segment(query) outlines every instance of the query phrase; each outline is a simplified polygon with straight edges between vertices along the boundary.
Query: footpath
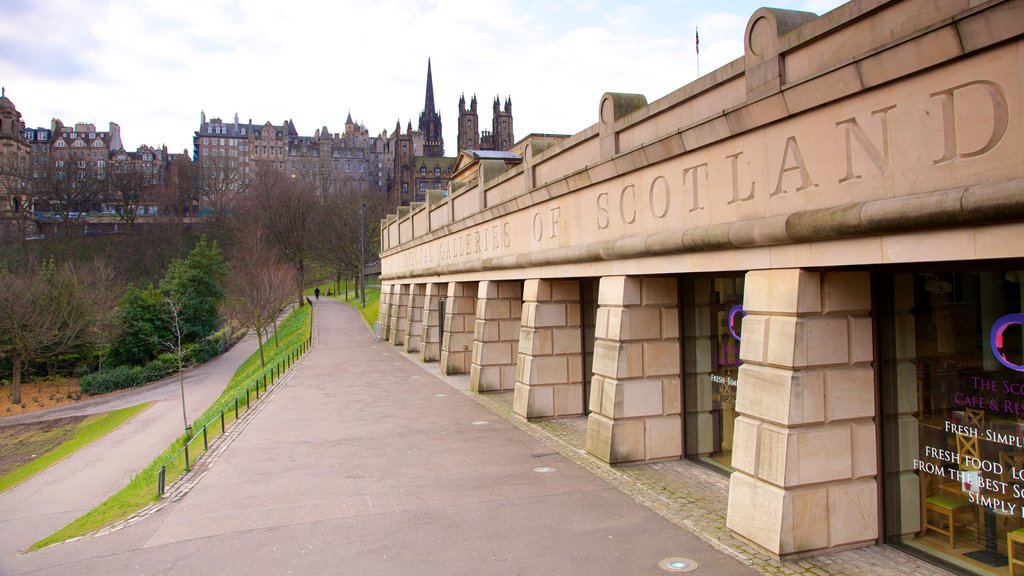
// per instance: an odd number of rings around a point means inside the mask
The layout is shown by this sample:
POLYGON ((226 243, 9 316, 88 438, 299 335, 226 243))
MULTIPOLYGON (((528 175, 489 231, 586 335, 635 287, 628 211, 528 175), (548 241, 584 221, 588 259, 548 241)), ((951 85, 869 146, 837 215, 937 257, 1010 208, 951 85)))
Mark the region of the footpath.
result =
POLYGON ((879 546, 793 562, 777 562, 731 536, 724 524, 727 479, 686 461, 610 468, 582 450, 585 418, 526 424, 511 413, 511 394, 468 394, 465 376, 441 377, 435 364, 418 364, 387 342, 375 342, 357 310, 328 299, 317 301, 313 349, 299 362, 186 483, 152 513, 99 535, 4 559, 0 574, 214 574, 493 575, 632 575, 682 573, 682 562, 704 574, 872 574, 945 573, 892 548, 879 546))
MULTIPOLYGON (((109 434, 18 486, 0 495, 0 575, 7 574, 7 567, 16 553, 45 537, 101 503, 124 486, 135 475, 184 432, 179 382, 174 378, 141 388, 39 413, 0 418, 0 426, 52 418, 100 413, 146 402, 154 402, 151 406, 109 434)), ((256 348, 255 339, 247 338, 214 360, 186 373, 184 381, 187 413, 192 420, 209 406, 221 393, 238 367, 256 348)))

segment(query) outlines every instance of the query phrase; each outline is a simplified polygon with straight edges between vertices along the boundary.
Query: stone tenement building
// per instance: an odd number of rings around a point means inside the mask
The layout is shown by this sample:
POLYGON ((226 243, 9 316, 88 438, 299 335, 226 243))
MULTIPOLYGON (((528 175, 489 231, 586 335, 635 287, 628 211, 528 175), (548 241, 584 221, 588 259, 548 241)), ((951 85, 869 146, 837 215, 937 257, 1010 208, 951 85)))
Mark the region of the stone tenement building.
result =
POLYGON ((588 452, 611 465, 688 458, 719 471, 729 480, 728 529, 770 553, 788 557, 885 543, 975 574, 1007 574, 1007 563, 1024 555, 1024 160, 1024 0, 865 0, 850 2, 825 15, 761 8, 747 21, 744 56, 653 102, 638 94, 605 93, 596 104, 596 124, 543 150, 526 145, 521 164, 403 208, 382 222, 381 330, 386 339, 451 373, 466 372, 474 392, 513 391, 515 412, 524 419, 585 418, 588 452))
POLYGON ((271 166, 290 175, 307 177, 320 188, 356 192, 381 192, 386 189, 385 157, 382 137, 372 137, 364 126, 353 121, 350 113, 347 118, 344 133, 332 133, 325 125, 311 136, 300 136, 293 122, 285 119, 279 126, 266 121, 263 125, 239 122, 237 113, 231 123, 218 118, 208 119, 202 112, 200 126, 194 135, 194 158, 200 162, 214 162, 238 173, 240 183, 253 175, 257 164, 271 166))
POLYGON ((25 126, 20 113, 12 101, 6 97, 6 89, 1 89, 0 94, 0 240, 5 240, 13 234, 17 234, 18 224, 24 214, 26 199, 23 189, 26 183, 24 175, 26 168, 30 165, 32 148, 24 134, 25 126))

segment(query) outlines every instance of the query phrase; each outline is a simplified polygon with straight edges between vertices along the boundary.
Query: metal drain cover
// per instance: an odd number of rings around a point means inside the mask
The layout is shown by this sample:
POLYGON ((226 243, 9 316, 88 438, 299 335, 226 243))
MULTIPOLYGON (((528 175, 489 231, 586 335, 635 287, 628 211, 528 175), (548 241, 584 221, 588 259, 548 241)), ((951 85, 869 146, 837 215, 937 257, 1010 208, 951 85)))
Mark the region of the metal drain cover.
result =
POLYGON ((659 568, 667 572, 674 573, 680 573, 691 572, 697 569, 699 565, 696 561, 688 558, 680 557, 672 557, 661 560, 658 564, 659 568))

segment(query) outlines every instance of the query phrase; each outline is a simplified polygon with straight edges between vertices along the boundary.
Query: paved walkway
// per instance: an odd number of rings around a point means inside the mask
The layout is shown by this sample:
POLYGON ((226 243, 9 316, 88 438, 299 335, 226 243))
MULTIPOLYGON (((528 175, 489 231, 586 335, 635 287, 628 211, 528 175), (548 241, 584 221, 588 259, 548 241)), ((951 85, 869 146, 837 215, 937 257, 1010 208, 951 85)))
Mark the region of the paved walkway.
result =
POLYGON ((422 365, 390 344, 374 342, 357 311, 327 298, 317 304, 317 343, 286 378, 234 428, 182 487, 154 513, 107 533, 25 555, 0 559, 0 574, 174 574, 209 570, 221 574, 666 574, 656 563, 671 556, 695 559, 705 574, 763 573, 768 574, 947 574, 891 547, 877 546, 795 561, 779 562, 734 537, 724 526, 728 479, 687 461, 610 468, 582 450, 587 419, 576 417, 528 424, 512 414, 510 393, 478 395, 467 392, 468 376, 439 376, 436 363, 422 365))
MULTIPOLYGON (((147 465, 183 432, 180 393, 177 378, 140 389, 107 396, 96 400, 39 413, 0 418, 0 426, 42 419, 103 412, 150 401, 154 404, 111 433, 22 484, 0 495, 0 575, 4 574, 13 554, 55 531, 99 504, 126 484, 132 476, 147 465)), ((191 421, 208 407, 221 393, 238 367, 256 348, 256 340, 249 338, 237 344, 225 354, 185 374, 186 408, 191 421)))
POLYGON ((705 574, 745 574, 754 572, 662 517, 406 359, 391 344, 374 342, 355 309, 323 298, 317 305, 317 344, 220 455, 187 496, 118 531, 11 558, 7 567, 11 574, 289 574, 586 574, 591 575, 666 574, 657 564, 668 557, 696 559, 705 574))

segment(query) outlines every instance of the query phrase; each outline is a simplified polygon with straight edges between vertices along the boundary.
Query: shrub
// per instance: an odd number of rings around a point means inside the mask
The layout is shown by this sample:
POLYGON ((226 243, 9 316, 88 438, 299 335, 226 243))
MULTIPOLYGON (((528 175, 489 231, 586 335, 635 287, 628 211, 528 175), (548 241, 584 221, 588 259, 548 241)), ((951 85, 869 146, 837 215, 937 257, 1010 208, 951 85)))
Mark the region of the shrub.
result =
POLYGON ((149 362, 143 369, 146 382, 157 380, 163 377, 173 370, 173 366, 169 366, 160 360, 156 359, 149 362))
POLYGON ((146 382, 145 370, 141 367, 135 366, 119 366, 100 373, 89 374, 80 378, 80 386, 83 393, 91 395, 100 394, 122 389, 140 386, 146 382))
POLYGON ((202 363, 216 356, 219 352, 217 344, 212 339, 204 338, 190 347, 188 351, 187 362, 191 364, 197 364, 202 363))

